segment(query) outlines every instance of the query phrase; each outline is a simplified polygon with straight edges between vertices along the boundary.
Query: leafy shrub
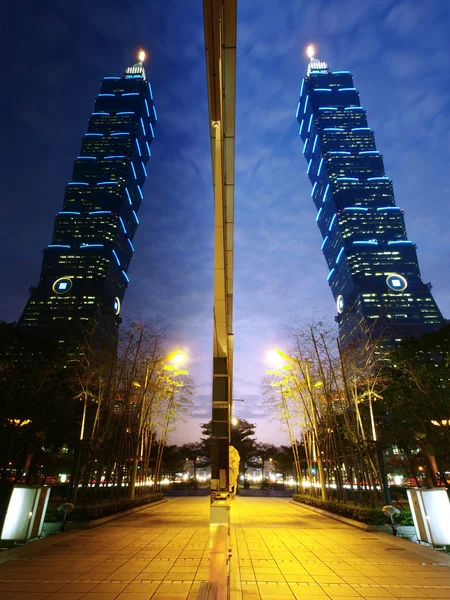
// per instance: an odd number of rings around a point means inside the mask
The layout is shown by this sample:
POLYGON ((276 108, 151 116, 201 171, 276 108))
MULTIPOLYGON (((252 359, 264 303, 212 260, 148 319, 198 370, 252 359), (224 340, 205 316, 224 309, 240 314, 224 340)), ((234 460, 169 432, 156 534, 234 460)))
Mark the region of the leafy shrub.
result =
POLYGON ((399 525, 406 526, 414 526, 413 518, 412 515, 411 510, 407 509, 402 509, 400 515, 398 515, 396 520, 399 525))
MULTIPOLYGON (((363 523, 380 526, 388 524, 390 522, 388 517, 383 513, 381 509, 364 508, 350 503, 344 504, 335 501, 323 500, 305 495, 297 494, 293 494, 293 500, 300 503, 318 508, 363 523)), ((401 525, 411 525, 413 524, 410 510, 402 510, 400 514, 396 517, 396 522, 401 525)))
MULTIPOLYGON (((132 499, 124 499, 115 501, 111 501, 95 505, 75 508, 68 518, 72 521, 82 522, 89 521, 125 511, 140 506, 156 502, 163 499, 163 493, 155 493, 150 495, 132 499)), ((57 507, 51 507, 46 510, 45 522, 59 522, 61 518, 61 514, 57 512, 57 507)))

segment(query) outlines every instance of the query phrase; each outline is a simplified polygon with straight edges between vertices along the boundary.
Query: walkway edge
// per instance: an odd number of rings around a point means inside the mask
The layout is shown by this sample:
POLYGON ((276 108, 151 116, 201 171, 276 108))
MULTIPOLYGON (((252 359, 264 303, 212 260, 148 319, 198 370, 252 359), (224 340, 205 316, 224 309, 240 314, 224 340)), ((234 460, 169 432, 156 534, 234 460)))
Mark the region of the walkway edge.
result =
POLYGON ((424 545, 407 539, 402 537, 395 536, 375 525, 370 525, 358 522, 348 518, 333 514, 318 508, 308 506, 294 501, 289 501, 298 507, 307 509, 322 515, 354 527, 363 531, 368 531, 386 536, 386 543, 391 545, 388 549, 392 549, 392 545, 408 551, 420 557, 423 565, 445 566, 450 568, 450 555, 441 552, 436 549, 424 545))
POLYGON ((69 530, 80 529, 89 529, 97 527, 109 522, 134 514, 143 510, 149 509, 160 505, 160 504, 168 502, 167 498, 158 501, 142 505, 123 511, 116 513, 97 519, 89 521, 79 521, 80 527, 77 527, 75 522, 73 527, 68 528, 69 530))
POLYGON ((370 531, 372 532, 379 531, 378 526, 359 522, 349 518, 341 516, 319 508, 314 507, 292 500, 288 501, 294 505, 298 507, 303 508, 322 515, 354 527, 359 529, 363 531, 370 531))
POLYGON ((107 523, 138 512, 155 507, 167 502, 167 498, 162 500, 133 508, 123 512, 117 513, 98 519, 88 522, 77 522, 81 526, 76 527, 77 523, 73 524, 69 522, 65 532, 52 534, 45 537, 29 540, 24 543, 0 552, 0 564, 13 559, 20 555, 34 544, 38 544, 46 546, 50 545, 61 540, 61 535, 72 534, 76 532, 97 527, 107 523))

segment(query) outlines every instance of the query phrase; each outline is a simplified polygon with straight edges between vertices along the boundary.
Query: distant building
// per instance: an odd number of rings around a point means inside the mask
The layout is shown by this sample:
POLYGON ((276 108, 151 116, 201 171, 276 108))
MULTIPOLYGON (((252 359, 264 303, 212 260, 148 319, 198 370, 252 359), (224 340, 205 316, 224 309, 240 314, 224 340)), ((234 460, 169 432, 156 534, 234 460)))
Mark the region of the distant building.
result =
POLYGON ((79 337, 93 331, 95 336, 104 343, 113 344, 117 335, 121 305, 129 280, 127 272, 134 250, 132 242, 139 222, 138 213, 143 197, 142 189, 147 175, 146 166, 151 154, 150 146, 154 138, 154 128, 157 118, 150 84, 147 80, 142 60, 146 56, 141 52, 140 62, 127 69, 123 77, 105 77, 95 103, 94 111, 89 120, 88 130, 82 139, 80 155, 75 158, 72 179, 66 186, 62 211, 56 214, 52 242, 45 248, 39 284, 31 290, 30 298, 20 319, 19 326, 24 331, 61 342, 79 337))
POLYGON ((329 268, 328 281, 335 300, 341 340, 344 345, 353 339, 361 322, 373 323, 378 319, 379 331, 384 330, 393 342, 441 327, 444 320, 430 292, 431 286, 422 282, 419 269, 415 246, 407 237, 402 208, 396 207, 392 182, 385 172, 382 155, 376 148, 374 134, 367 122, 366 112, 360 104, 359 95, 354 85, 352 75, 347 71, 329 72, 328 65, 311 56, 306 78, 302 81, 297 113, 304 153, 307 163, 307 173, 313 186, 311 195, 317 209, 316 221, 322 236, 322 250, 329 268))

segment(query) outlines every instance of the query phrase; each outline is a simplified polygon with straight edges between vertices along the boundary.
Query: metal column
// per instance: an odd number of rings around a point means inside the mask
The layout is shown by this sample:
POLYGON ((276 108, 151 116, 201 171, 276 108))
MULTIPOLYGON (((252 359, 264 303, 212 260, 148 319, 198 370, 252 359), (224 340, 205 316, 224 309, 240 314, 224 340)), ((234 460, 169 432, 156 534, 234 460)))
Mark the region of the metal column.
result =
POLYGON ((213 181, 215 210, 214 259, 214 316, 213 351, 212 431, 213 453, 212 457, 211 488, 213 493, 229 491, 229 435, 231 411, 233 354, 232 317, 233 275, 234 195, 235 107, 236 35, 236 0, 204 0, 205 47, 213 181))
POLYGON ((235 121, 236 37, 236 0, 203 0, 207 83, 214 198, 214 304, 212 417, 211 496, 211 516, 210 520, 211 540, 210 594, 219 600, 224 600, 228 597, 229 555, 229 458, 233 357, 232 313, 233 287, 234 199, 235 121))

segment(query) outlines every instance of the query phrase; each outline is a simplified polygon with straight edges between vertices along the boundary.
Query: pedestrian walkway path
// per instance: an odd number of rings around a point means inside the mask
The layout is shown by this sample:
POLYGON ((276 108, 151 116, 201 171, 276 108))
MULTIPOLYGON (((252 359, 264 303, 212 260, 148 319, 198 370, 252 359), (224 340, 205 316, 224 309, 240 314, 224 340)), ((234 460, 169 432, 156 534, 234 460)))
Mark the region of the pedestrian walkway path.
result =
MULTIPOLYGON (((230 600, 330 600, 393 598, 450 599, 450 557, 383 533, 364 532, 278 498, 238 498, 232 502, 230 600)), ((203 597, 204 583, 209 579, 209 499, 204 497, 175 498, 93 529, 69 531, 0 555, 0 600, 196 600, 203 597)))
MULTIPOLYGON (((36 542, 14 551, 14 559, 0 564, 0 600, 125 600, 196 600, 201 582, 209 580, 209 498, 184 498, 171 500, 93 529, 71 531, 36 542)), ((0 554, 0 560, 7 558, 0 554)))
POLYGON ((232 528, 231 540, 233 552, 231 576, 231 600, 295 600, 299 599, 318 600, 331 600, 394 598, 450 599, 450 558, 435 551, 383 533, 366 532, 323 516, 282 499, 238 498, 233 503, 231 512, 232 528))

